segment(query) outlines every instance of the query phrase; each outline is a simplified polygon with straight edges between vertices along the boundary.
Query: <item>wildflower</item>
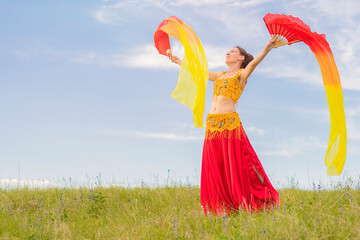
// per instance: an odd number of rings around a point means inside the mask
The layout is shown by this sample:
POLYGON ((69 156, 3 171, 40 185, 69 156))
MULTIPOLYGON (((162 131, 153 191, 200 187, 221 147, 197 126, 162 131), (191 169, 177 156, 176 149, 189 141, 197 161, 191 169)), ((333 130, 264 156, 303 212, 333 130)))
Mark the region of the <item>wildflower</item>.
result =
POLYGON ((61 194, 60 199, 62 207, 64 207, 63 200, 62 201, 62 196, 61 194))
POLYGON ((222 217, 224 221, 224 226, 226 232, 227 229, 227 224, 226 220, 227 216, 225 215, 222 217))
POLYGON ((83 200, 83 195, 82 197, 81 187, 80 190, 80 198, 82 202, 83 200))
POLYGON ((8 209, 10 216, 13 216, 13 213, 11 212, 10 205, 8 205, 8 209))
POLYGON ((274 211, 272 211, 273 216, 272 220, 275 221, 274 211))
POLYGON ((248 224, 247 220, 244 220, 244 224, 246 229, 248 229, 248 224))
POLYGON ((178 219, 175 219, 174 217, 173 222, 173 229, 176 236, 177 238, 176 225, 175 223, 179 222, 178 221, 178 219))
POLYGON ((204 240, 205 238, 204 232, 201 225, 200 223, 200 228, 202 232, 203 236, 204 240))

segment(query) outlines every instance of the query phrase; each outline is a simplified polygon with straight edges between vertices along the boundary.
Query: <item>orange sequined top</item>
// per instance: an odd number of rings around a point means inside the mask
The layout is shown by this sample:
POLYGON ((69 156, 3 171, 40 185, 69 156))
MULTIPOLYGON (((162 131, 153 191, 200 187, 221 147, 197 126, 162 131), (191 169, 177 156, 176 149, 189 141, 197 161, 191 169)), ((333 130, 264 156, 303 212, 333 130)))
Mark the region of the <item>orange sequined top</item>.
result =
POLYGON ((221 78, 223 79, 219 78, 227 72, 222 72, 215 81, 213 87, 213 95, 222 95, 228 97, 234 101, 236 103, 242 93, 245 86, 246 85, 241 85, 239 81, 239 75, 243 68, 241 68, 235 75, 235 76, 228 78, 221 78))

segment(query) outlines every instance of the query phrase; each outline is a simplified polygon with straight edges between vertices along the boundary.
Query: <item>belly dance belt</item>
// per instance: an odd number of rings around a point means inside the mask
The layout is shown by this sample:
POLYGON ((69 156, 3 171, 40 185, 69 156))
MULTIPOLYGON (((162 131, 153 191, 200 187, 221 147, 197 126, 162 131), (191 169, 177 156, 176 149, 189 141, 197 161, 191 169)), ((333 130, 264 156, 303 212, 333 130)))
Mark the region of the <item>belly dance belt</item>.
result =
POLYGON ((232 113, 209 114, 207 115, 206 122, 206 130, 205 139, 222 138, 222 137, 231 138, 240 138, 242 126, 241 123, 238 113, 234 112, 230 112, 232 113))

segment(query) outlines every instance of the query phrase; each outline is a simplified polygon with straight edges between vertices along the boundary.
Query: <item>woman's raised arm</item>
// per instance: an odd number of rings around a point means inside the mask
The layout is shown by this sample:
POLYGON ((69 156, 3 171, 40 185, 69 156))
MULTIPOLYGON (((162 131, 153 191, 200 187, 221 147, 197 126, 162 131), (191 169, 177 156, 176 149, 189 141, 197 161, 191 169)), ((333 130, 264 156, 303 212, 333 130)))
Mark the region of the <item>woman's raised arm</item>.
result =
MULTIPOLYGON (((168 49, 167 53, 170 60, 175 63, 181 66, 181 64, 182 60, 176 56, 174 55, 172 55, 171 50, 169 51, 168 49)), ((215 81, 218 76, 221 72, 215 72, 209 71, 209 80, 214 81, 215 81)))
POLYGON ((255 69, 257 65, 261 62, 274 46, 275 38, 271 38, 265 47, 260 54, 259 54, 247 65, 243 71, 242 70, 239 77, 241 82, 246 82, 247 79, 255 69))

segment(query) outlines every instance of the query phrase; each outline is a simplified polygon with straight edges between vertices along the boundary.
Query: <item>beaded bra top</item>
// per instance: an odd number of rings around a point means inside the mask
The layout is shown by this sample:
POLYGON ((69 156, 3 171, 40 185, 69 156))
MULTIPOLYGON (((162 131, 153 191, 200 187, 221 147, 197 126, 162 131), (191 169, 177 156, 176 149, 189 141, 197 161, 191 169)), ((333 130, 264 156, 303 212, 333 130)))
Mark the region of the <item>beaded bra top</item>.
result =
POLYGON ((243 69, 242 67, 235 75, 235 76, 229 78, 225 78, 221 79, 220 77, 226 73, 227 72, 222 72, 217 78, 214 83, 213 88, 213 95, 222 95, 228 97, 234 101, 236 103, 242 93, 245 86, 246 85, 241 85, 238 78, 240 73, 243 69))

